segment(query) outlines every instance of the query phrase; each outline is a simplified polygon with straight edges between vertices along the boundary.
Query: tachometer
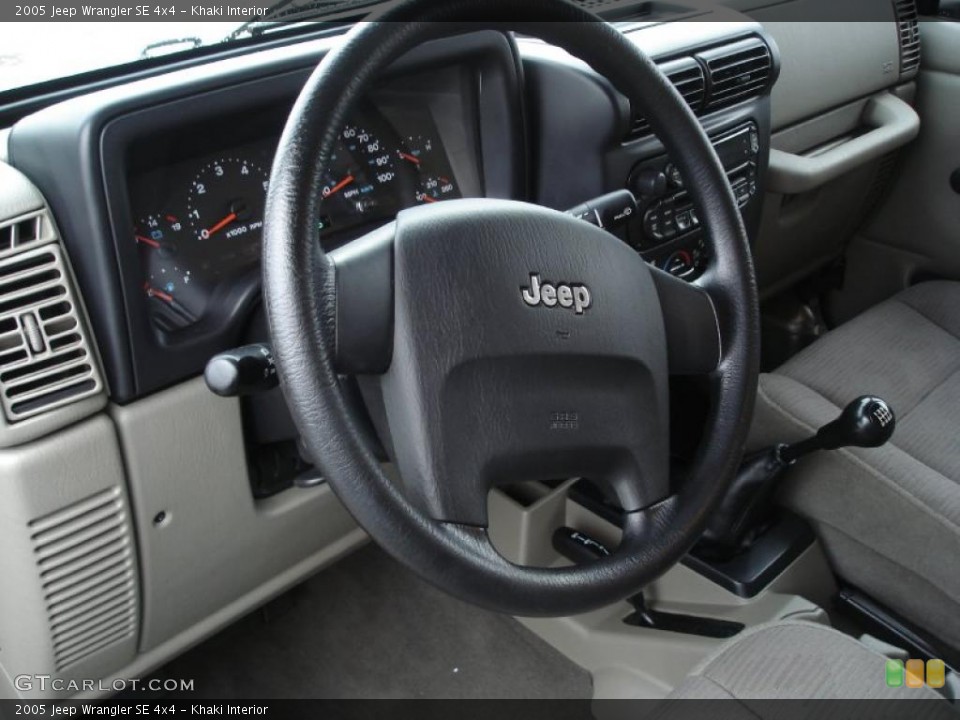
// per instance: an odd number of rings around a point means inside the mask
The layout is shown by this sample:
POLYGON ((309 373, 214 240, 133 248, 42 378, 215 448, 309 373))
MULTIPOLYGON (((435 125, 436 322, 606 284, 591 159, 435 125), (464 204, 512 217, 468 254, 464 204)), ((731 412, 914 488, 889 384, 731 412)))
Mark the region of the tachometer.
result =
POLYGON ((188 195, 188 216, 192 231, 192 246, 187 250, 195 265, 204 276, 214 279, 229 275, 238 269, 255 264, 259 257, 266 193, 268 182, 266 171, 254 162, 240 157, 223 157, 208 163, 202 167, 193 180, 188 195))

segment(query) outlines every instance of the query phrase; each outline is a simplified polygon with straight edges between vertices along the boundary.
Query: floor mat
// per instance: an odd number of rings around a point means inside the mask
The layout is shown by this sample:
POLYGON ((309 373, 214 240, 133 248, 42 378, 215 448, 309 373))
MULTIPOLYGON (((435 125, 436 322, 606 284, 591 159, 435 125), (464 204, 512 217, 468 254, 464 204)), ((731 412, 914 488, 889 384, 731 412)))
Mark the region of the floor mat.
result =
POLYGON ((164 667, 158 677, 194 679, 194 691, 189 698, 558 698, 590 698, 592 686, 590 674, 572 663, 511 618, 484 611, 454 599, 423 582, 376 547, 369 546, 315 576, 263 612, 254 613, 164 667))

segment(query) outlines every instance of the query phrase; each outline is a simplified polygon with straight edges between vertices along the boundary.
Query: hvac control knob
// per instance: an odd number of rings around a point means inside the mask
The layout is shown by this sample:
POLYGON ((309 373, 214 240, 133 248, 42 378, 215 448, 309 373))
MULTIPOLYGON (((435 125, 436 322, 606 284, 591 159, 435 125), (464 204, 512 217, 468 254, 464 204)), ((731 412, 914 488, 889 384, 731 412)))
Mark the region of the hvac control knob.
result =
POLYGON ((662 197, 667 193, 668 179, 665 173, 661 171, 653 169, 644 169, 635 172, 630 179, 630 186, 635 195, 648 199, 656 199, 662 197))

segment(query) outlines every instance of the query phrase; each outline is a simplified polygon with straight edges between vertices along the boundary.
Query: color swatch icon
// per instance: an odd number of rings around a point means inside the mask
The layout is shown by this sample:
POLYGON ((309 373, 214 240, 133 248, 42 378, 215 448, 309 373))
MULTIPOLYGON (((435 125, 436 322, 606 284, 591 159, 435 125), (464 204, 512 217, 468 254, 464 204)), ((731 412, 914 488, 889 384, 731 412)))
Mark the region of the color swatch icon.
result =
POLYGON ((925 663, 919 659, 910 659, 905 661, 894 659, 888 659, 885 665, 885 680, 888 687, 895 688, 905 686, 909 688, 920 688, 926 685, 931 688, 944 688, 946 669, 945 664, 942 660, 936 659, 929 660, 925 663))
POLYGON ((925 665, 922 660, 914 659, 909 659, 906 663, 906 685, 910 688, 920 688, 924 686, 925 672, 925 665))
POLYGON ((893 688, 903 686, 905 673, 903 661, 892 659, 886 660, 886 685, 893 688))
POLYGON ((926 681, 928 686, 932 688, 942 688, 945 684, 945 664, 942 660, 936 659, 927 660, 926 667, 926 681))

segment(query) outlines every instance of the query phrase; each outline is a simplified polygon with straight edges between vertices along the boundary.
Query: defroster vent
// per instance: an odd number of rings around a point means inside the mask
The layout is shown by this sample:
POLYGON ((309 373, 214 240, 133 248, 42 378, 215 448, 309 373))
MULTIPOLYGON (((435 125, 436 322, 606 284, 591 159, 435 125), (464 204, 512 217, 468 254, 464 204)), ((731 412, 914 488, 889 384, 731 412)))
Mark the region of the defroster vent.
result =
POLYGON ((62 510, 31 521, 29 527, 46 604, 57 670, 62 670, 132 635, 137 629, 137 593, 131 536, 124 498, 119 488, 114 487, 100 492, 62 510))
POLYGON ((71 288, 61 249, 58 245, 50 243, 0 259, 0 404, 8 422, 14 423, 100 392, 102 385, 86 332, 79 320, 76 300, 71 288))

